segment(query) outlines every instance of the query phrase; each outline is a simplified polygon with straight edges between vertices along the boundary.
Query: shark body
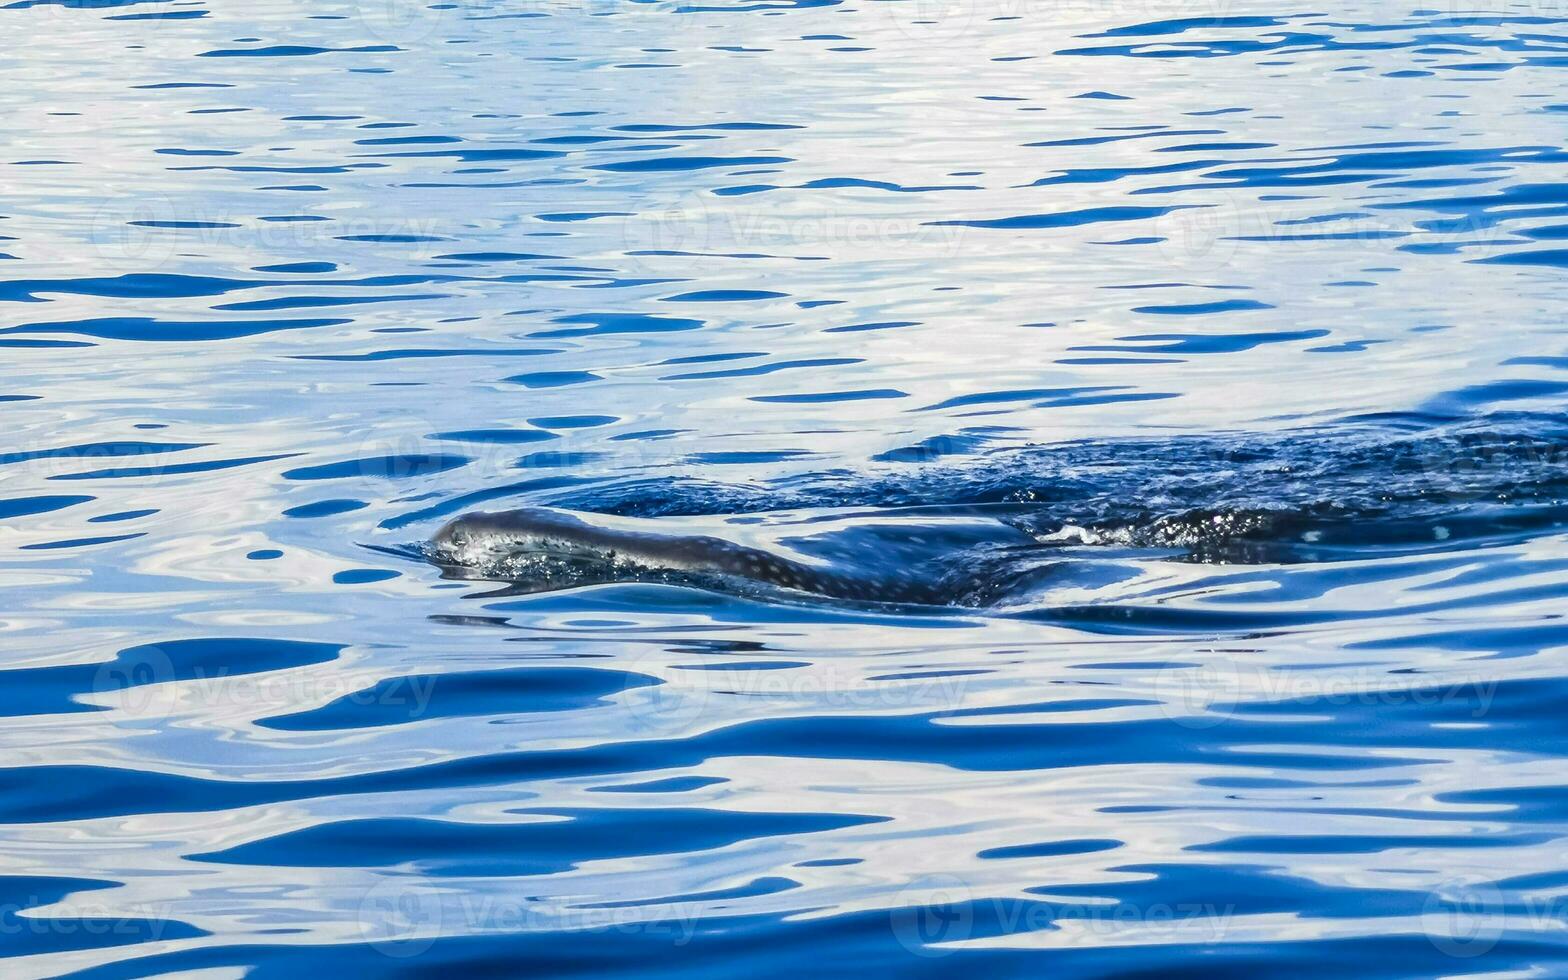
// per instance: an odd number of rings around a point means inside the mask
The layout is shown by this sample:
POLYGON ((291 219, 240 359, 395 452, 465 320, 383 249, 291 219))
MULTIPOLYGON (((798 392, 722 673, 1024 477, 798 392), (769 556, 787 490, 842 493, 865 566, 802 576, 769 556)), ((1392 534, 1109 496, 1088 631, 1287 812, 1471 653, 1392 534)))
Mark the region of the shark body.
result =
POLYGON ((715 537, 619 529, 594 525, 571 513, 536 506, 510 511, 469 513, 450 521, 436 533, 430 544, 438 562, 459 567, 482 567, 498 557, 532 558, 583 567, 602 581, 633 581, 677 574, 737 578, 791 590, 850 600, 933 604, 937 596, 906 577, 868 581, 715 537))

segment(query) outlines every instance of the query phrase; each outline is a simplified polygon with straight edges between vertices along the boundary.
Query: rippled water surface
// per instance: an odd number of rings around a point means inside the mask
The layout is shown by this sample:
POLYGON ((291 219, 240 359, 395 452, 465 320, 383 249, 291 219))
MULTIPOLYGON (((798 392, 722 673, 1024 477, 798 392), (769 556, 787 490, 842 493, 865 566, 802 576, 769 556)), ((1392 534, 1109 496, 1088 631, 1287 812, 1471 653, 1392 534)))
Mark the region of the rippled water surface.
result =
POLYGON ((1277 5, 1206 0, 1080 3, 889 0, 348 0, 16 0, 0 7, 0 931, 5 976, 596 975, 1322 975, 1560 975, 1568 971, 1568 284, 1568 6, 1555 0, 1277 5), (522 552, 505 535, 429 542, 454 517, 525 507, 618 544, 522 552))

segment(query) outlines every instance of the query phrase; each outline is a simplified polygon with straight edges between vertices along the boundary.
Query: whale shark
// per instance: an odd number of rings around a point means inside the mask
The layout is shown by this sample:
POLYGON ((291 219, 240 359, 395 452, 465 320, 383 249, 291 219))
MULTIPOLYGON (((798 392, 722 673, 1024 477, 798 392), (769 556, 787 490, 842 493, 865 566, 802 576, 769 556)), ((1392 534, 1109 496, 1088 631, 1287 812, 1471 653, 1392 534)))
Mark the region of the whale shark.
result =
MULTIPOLYGON (((430 559, 447 570, 466 577, 506 580, 531 592, 601 583, 642 581, 759 586, 857 602, 951 606, 965 591, 947 575, 899 552, 899 546, 923 540, 920 529, 902 529, 902 542, 869 542, 863 550, 874 567, 861 560, 850 569, 825 561, 797 559, 710 535, 656 531, 657 521, 620 518, 616 527, 600 514, 585 516, 544 506, 503 511, 468 513, 448 522, 435 533, 425 551, 430 559)), ((1010 544, 1029 540, 1027 536, 994 522, 985 522, 982 529, 941 527, 943 533, 982 537, 1001 537, 1010 544)))
MULTIPOLYGON (((871 471, 832 470, 765 483, 728 485, 668 477, 562 491, 545 506, 459 516, 421 544, 381 550, 438 564, 448 577, 502 583, 517 594, 621 582, 659 583, 809 602, 815 598, 956 608, 1014 607, 1133 588, 1152 574, 1164 580, 1175 564, 1279 566, 1419 555, 1524 542, 1568 526, 1568 416, 1550 412, 1476 420, 1424 414, 1370 417, 1277 432, 1111 438, 997 449, 954 463, 871 471)), ((394 526, 449 514, 439 509, 419 511, 394 526)))

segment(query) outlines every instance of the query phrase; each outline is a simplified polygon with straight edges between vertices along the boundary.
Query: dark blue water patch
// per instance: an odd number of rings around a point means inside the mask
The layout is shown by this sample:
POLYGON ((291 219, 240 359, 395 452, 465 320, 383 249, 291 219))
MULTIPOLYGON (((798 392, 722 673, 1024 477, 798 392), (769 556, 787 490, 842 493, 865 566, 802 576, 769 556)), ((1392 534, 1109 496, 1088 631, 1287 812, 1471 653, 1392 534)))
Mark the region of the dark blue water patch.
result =
POLYGON ((980 392, 958 396, 930 405, 921 407, 915 411, 938 411, 946 409, 1023 402, 1054 401, 1089 394, 1126 390, 1126 386, 1090 386, 1084 387, 1023 389, 980 392))
POLYGON ((699 319, 664 317, 641 314, 617 313, 587 313, 555 318, 552 322, 565 325, 561 328, 532 332, 531 336, 547 338, 558 337, 575 337, 622 334, 667 333, 701 329, 706 323, 699 319))
POLYGON ((407 244, 446 241, 450 239, 439 236, 404 234, 368 234, 362 235, 337 236, 334 240, 354 243, 379 244, 407 244))
POLYGON ((801 450, 742 451, 729 451, 701 452, 689 455, 688 460, 693 463, 719 465, 735 465, 758 464, 781 462, 810 455, 808 451, 801 450))
POLYGON ((536 219, 548 222, 569 223, 583 222, 606 217, 629 217, 634 216, 632 212, 606 211, 598 212, 578 212, 544 213, 533 215, 536 219))
POLYGON ((1252 311, 1274 309, 1273 305, 1253 300, 1228 300, 1210 303, 1135 307, 1132 312, 1146 314, 1172 316, 1200 316, 1245 311, 1252 311))
POLYGON ((395 454, 386 456, 361 458, 297 468, 286 471, 281 475, 287 480, 308 481, 362 478, 373 479, 404 479, 444 472, 465 466, 473 461, 471 457, 445 454, 395 454))
POLYGON ((845 325, 825 328, 822 333, 856 333, 905 328, 921 325, 919 321, 880 321, 845 325))
POLYGON ((610 128, 616 132, 649 133, 671 133, 701 131, 707 130, 725 132, 766 132, 796 130, 806 128, 800 125, 781 123, 768 123, 756 121, 728 121, 675 125, 664 123, 642 123, 618 125, 610 128))
POLYGON ((791 158, 780 156, 751 156, 729 157, 690 156, 686 157, 658 157, 590 165, 588 169, 616 172, 637 173, 677 172, 728 167, 758 166, 793 162, 791 158))
MULTIPOLYGON (((693 671, 718 671, 722 672, 743 671, 794 670, 811 666, 809 662, 776 660, 760 661, 728 660, 721 662, 673 665, 671 669, 693 671)), ((879 678, 867 678, 874 681, 879 678)))
POLYGON ((212 310, 232 312, 264 312, 289 309, 311 309, 386 303, 404 304, 449 298, 449 294, 428 293, 424 294, 385 294, 370 296, 296 296, 213 305, 212 310))
POLYGON ((649 429, 623 433, 610 437, 610 441, 654 441, 665 440, 688 431, 680 429, 649 429))
POLYGON ((110 277, 90 277, 59 279, 25 279, 0 282, 0 301, 36 303, 49 302, 47 297, 54 294, 91 296, 111 298, 136 298, 143 297, 184 298, 220 295, 227 292, 269 284, 264 281, 250 281, 221 277, 165 273, 134 273, 110 277))
POLYGON ((863 359, 855 357, 841 357, 837 358, 816 358, 776 362, 741 368, 735 368, 712 371, 679 373, 661 377, 660 381, 705 380, 760 376, 790 370, 849 365, 862 362, 863 359))
POLYGON ((542 451, 521 456, 513 462, 514 467, 522 469, 558 468, 579 467, 605 457, 605 453, 593 452, 542 451))
POLYGON ((408 151, 372 154, 379 158, 432 159, 450 159, 463 162, 511 161, 521 162, 560 158, 566 154, 556 151, 516 147, 500 148, 469 148, 448 150, 408 151))
POLYGON ((401 572, 385 569, 376 569, 364 568, 339 571, 332 576, 333 583, 337 585, 358 585, 371 584, 393 580, 401 577, 401 572))
POLYGON ((1265 16, 1215 16, 1211 17, 1171 19, 1115 28, 1081 36, 1087 38, 1164 36, 1181 34, 1195 30, 1223 28, 1257 28, 1286 26, 1286 22, 1277 18, 1265 16))
POLYGON ((365 501, 352 499, 328 499, 288 508, 281 513, 286 517, 307 519, 331 516, 351 512, 365 508, 369 504, 365 501))
POLYGON ((425 348, 381 350, 358 354, 318 355, 290 355, 290 359, 335 362, 374 362, 459 357, 517 357, 540 356, 560 353, 559 350, 540 348, 459 348, 447 349, 425 348))
POLYGON ((435 259, 455 262, 488 264, 495 263, 559 260, 562 256, 549 254, 494 251, 489 252, 477 252, 451 253, 435 256, 435 259))
POLYGON ((15 0, 1 9, 27 9, 40 6, 60 6, 73 9, 84 9, 93 10, 115 8, 150 3, 168 2, 165 0, 15 0))
POLYGON ((787 298, 788 294, 774 291, 729 289, 725 290, 703 290, 684 293, 661 298, 662 302, 719 303, 732 302, 752 302, 773 299, 787 298))
POLYGON ((1389 342, 1384 340, 1374 340, 1345 341, 1341 343, 1307 348, 1305 352, 1315 354, 1330 353, 1362 353, 1374 346, 1389 342))
POLYGON ((109 680, 121 687, 202 678, 227 677, 289 669, 336 660, 344 647, 335 644, 267 638, 222 637, 203 639, 183 639, 123 649, 108 666, 109 680))
POLYGON ((657 794, 690 792, 716 785, 721 785, 730 781, 722 777, 689 776, 614 785, 590 787, 591 792, 640 794, 645 793, 657 794))
POLYGON ((1122 841, 1111 839, 1096 839, 1091 838, 1049 841, 1033 844, 1003 846, 980 851, 976 857, 987 860, 1003 860, 1065 856, 1094 853, 1117 849, 1125 845, 1122 841))
POLYGON ((1224 241, 1279 243, 1286 242, 1307 242, 1372 241, 1399 239, 1410 237, 1412 233, 1407 231, 1387 230, 1355 230, 1343 232, 1330 232, 1303 234, 1273 234, 1257 236, 1229 236, 1224 241))
POLYGON ((255 267, 253 271, 266 273, 285 274, 325 274, 338 271, 338 267, 335 263, 320 261, 307 261, 255 267))
POLYGON ((68 481, 108 479, 135 479, 212 472, 243 467, 295 457, 300 454, 286 453, 262 456, 133 467, 119 467, 76 473, 53 475, 48 480, 68 481))
POLYGON ((1148 220, 1161 217, 1172 212, 1196 206, 1177 206, 1163 207, 1114 206, 1045 214, 1020 215, 1006 218, 935 221, 925 224, 936 226, 950 226, 995 229, 1043 229, 1076 227, 1099 223, 1148 220))
POLYGON ((20 546, 19 551, 46 551, 93 547, 127 541, 143 537, 143 532, 118 535, 73 538, 55 541, 28 544, 20 546))
POLYGON ((1119 337, 1123 344, 1084 345, 1068 348, 1073 351, 1091 352, 1095 351, 1174 354, 1220 354, 1245 352, 1264 345, 1317 339, 1328 335, 1330 331, 1323 329, 1211 335, 1187 334, 1148 334, 1119 337))
MULTIPOLYGON (((850 177, 818 178, 798 185, 793 185, 795 189, 808 190, 833 189, 865 189, 907 194, 928 194, 949 191, 961 191, 980 190, 979 185, 967 184, 929 185, 906 185, 894 181, 874 180, 850 177)), ((724 197, 741 196, 775 190, 785 189, 786 185, 764 184, 753 184, 714 189, 713 194, 724 197)))
MULTIPOLYGON (((1217 159, 1196 159, 1151 166, 1080 168, 1065 168, 1056 174, 1038 179, 1026 186, 1039 187, 1066 184, 1091 184, 1112 183, 1132 177, 1179 173, 1202 169, 1222 162, 1217 159)), ((1164 239, 1135 239, 1125 243, 1156 241, 1164 239)))
POLYGON ((162 342, 166 343, 232 340, 283 331, 315 329, 346 324, 353 321, 342 319, 222 320, 204 321, 173 321, 147 317, 115 317, 72 321, 31 323, 0 330, 0 334, 75 334, 104 340, 162 342))
POLYGON ((1306 835, 1252 835, 1240 836, 1209 844, 1190 845, 1187 850, 1210 853, 1239 853, 1273 855, 1287 855, 1380 854, 1388 851, 1414 848, 1429 849, 1507 848, 1540 845, 1556 839, 1556 835, 1540 833, 1510 833, 1486 835, 1474 834, 1452 835, 1306 835))
POLYGON ((247 553, 246 559, 256 561, 267 561, 279 559, 283 556, 283 551, 276 549, 259 549, 247 553))
POLYGON ((602 380, 601 376, 585 371, 550 371, 546 372, 535 372, 512 376, 504 379, 507 383, 514 383, 532 389, 561 387, 589 383, 602 380))
POLYGON ((1472 260, 1478 264, 1503 265, 1542 266, 1557 268, 1568 268, 1568 249, 1547 249, 1541 250, 1516 251, 1484 258, 1472 260))
POLYGON ((88 523, 115 523, 135 520, 154 515, 160 512, 157 508, 147 508, 137 510, 118 512, 94 516, 88 519, 88 523))
POLYGON ((558 434, 538 429, 479 429, 431 434, 428 438, 444 441, 505 445, 531 444, 553 440, 559 438, 558 434))
POLYGON ((1545 785, 1484 789, 1448 791, 1436 794, 1436 800, 1441 803, 1462 806, 1484 807, 1496 813, 1506 813, 1509 822, 1550 827, 1561 822, 1568 811, 1568 791, 1557 785, 1545 785))
POLYGON ((1138 131, 1132 132, 1122 132, 1111 135, 1088 137, 1076 137, 1023 144, 1029 147, 1073 147, 1096 146, 1172 137, 1213 136, 1226 135, 1223 130, 1208 129, 1194 130, 1173 130, 1161 125, 1126 127, 1138 131))
MULTIPOLYGON (((1143 401, 1157 401, 1182 397, 1178 392, 1124 392, 1056 399, 1035 403, 1035 407, 1046 408, 1060 408, 1079 407, 1143 401)), ((1058 359, 1055 363, 1064 363, 1069 359, 1058 359)))
MULTIPOLYGON (((127 226, 170 229, 206 229, 237 228, 242 226, 229 222, 179 220, 159 221, 147 220, 127 222, 127 226)), ((166 153, 175 151, 160 150, 156 152, 166 153)), ((189 153, 195 151, 181 151, 189 153)))
POLYGON ((654 366, 666 366, 700 364, 751 359, 768 356, 766 351, 731 351, 720 353, 689 355, 667 358, 654 366))
POLYGON ((909 395, 899 389, 864 389, 788 394, 757 396, 751 396, 747 400, 762 403, 797 404, 816 404, 905 398, 909 395))
POLYGON ((340 48, 333 48, 304 45, 272 45, 258 48, 232 49, 215 49, 199 53, 195 57, 220 58, 302 57, 315 55, 341 53, 385 53, 403 50, 393 45, 368 45, 340 48))
MULTIPOLYGON (((1316 48, 1332 50, 1343 46, 1327 34, 1313 34, 1290 31, 1279 31, 1268 36, 1266 40, 1250 39, 1211 39, 1196 41, 1150 43, 1062 49, 1055 51, 1055 55, 1063 57, 1088 56, 1170 59, 1183 58, 1213 58, 1263 54, 1281 49, 1300 50, 1316 48)), ((1377 47, 1399 46, 1391 42, 1377 47)))
POLYGON ((51 512, 93 501, 95 497, 84 495, 42 495, 20 498, 0 499, 0 519, 8 519, 32 516, 51 512))
POLYGON ((531 418, 527 420, 530 425, 534 425, 546 429, 571 429, 594 428, 612 424, 620 420, 618 417, 605 415, 574 415, 531 418))
POLYGON ((969 670, 939 670, 907 671, 884 674, 867 675, 866 680, 870 682, 885 682, 939 678, 977 676, 995 672, 988 669, 971 669, 969 670))
POLYGON ((354 140, 354 145, 408 145, 458 143, 463 141, 457 137, 437 135, 418 135, 414 136, 370 138, 354 140))
POLYGON ((1268 142, 1225 141, 1189 143, 1155 148, 1152 152, 1170 153, 1187 152, 1203 152, 1208 153, 1273 148, 1279 144, 1268 142))
POLYGON ((879 822, 888 818, 855 814, 765 813, 694 809, 656 809, 643 807, 629 810, 537 809, 510 811, 518 815, 543 818, 538 822, 507 824, 466 824, 415 818, 350 820, 295 831, 211 853, 188 855, 188 860, 212 863, 304 867, 385 867, 416 861, 428 875, 538 876, 565 872, 592 861, 710 850, 749 840, 816 833, 879 822))
POLYGON ((464 671, 394 677, 310 711, 257 721, 263 727, 292 731, 320 731, 371 728, 413 723, 429 719, 489 716, 517 716, 525 713, 574 711, 609 705, 616 694, 660 683, 650 676, 608 669, 522 667, 484 671, 464 671))

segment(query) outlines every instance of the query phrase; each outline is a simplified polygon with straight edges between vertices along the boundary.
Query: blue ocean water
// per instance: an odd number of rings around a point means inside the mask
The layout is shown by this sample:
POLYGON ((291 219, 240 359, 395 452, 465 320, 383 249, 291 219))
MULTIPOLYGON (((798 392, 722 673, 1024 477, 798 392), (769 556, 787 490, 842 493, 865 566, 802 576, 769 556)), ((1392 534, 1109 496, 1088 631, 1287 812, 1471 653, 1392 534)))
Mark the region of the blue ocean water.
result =
POLYGON ((1432 5, 870 0, 259 0, 18 0, 0 5, 0 639, 0 970, 6 977, 947 975, 1024 976, 1508 976, 1568 974, 1568 168, 1568 5, 1561 0, 1446 0, 1432 5), (558 507, 606 529, 725 540, 830 574, 825 589, 622 562, 436 559, 426 541, 455 516, 520 507, 558 507))

